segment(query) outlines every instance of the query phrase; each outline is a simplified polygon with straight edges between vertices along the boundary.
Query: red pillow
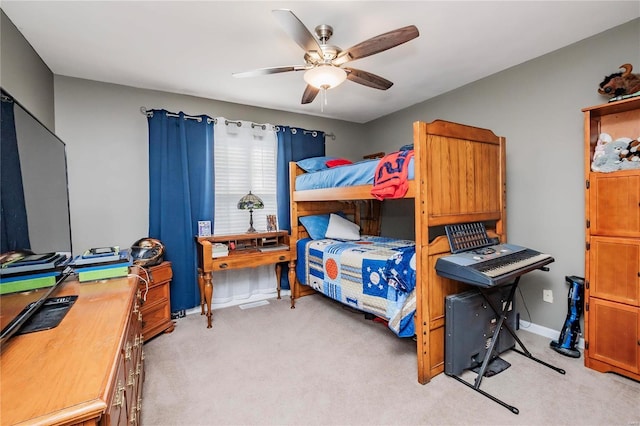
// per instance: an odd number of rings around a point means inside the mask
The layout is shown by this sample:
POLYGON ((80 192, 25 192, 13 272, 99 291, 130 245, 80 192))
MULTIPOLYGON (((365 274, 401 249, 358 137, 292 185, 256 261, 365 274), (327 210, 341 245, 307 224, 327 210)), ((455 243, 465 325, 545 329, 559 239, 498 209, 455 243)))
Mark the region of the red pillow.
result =
POLYGON ((327 167, 331 168, 344 165, 353 164, 350 160, 340 158, 336 158, 336 159, 329 160, 325 163, 327 167))

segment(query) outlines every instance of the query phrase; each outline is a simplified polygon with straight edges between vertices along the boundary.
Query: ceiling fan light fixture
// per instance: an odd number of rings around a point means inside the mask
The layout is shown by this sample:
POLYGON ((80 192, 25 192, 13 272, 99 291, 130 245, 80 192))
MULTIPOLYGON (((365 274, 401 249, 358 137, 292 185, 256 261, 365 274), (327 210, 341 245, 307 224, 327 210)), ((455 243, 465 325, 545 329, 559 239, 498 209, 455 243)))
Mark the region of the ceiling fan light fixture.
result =
POLYGON ((321 89, 330 89, 336 87, 346 80, 347 74, 345 70, 341 68, 328 64, 322 65, 310 69, 305 72, 304 77, 305 82, 314 87, 321 89))

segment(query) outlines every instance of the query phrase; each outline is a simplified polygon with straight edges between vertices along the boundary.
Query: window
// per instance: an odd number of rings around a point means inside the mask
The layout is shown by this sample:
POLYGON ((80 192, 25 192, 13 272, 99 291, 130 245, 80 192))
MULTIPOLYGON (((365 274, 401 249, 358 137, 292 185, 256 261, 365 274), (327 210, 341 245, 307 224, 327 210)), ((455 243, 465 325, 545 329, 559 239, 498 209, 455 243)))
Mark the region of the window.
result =
POLYGON ((214 130, 215 207, 213 230, 215 234, 244 233, 249 227, 249 211, 236 209, 238 201, 250 191, 264 201, 264 209, 253 211, 253 225, 256 230, 263 231, 267 229, 266 216, 277 213, 276 194, 276 172, 277 136, 271 125, 265 125, 266 130, 249 122, 239 121, 230 121, 218 117, 214 130))

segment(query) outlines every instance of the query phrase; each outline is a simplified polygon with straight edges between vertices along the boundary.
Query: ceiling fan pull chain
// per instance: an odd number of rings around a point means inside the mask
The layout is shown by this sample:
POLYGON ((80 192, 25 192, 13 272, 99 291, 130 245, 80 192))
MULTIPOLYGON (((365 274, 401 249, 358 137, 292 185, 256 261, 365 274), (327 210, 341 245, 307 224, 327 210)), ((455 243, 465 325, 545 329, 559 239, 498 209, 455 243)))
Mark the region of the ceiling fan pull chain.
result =
POLYGON ((322 114, 324 111, 324 107, 327 103, 327 98, 326 94, 327 90, 326 87, 322 87, 321 90, 321 110, 322 114))

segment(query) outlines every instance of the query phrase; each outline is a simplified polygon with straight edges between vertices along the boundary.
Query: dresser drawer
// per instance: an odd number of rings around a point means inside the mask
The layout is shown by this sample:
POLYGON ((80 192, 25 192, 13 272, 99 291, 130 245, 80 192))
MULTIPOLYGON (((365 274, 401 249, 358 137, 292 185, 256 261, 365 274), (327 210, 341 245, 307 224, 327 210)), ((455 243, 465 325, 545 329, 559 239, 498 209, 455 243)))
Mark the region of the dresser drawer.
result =
POLYGON ((140 290, 142 300, 141 301, 141 308, 142 312, 146 317, 146 312, 148 308, 155 304, 160 303, 168 304, 170 297, 170 289, 169 282, 165 282, 148 286, 148 291, 145 284, 144 281, 141 285, 140 290))
MULTIPOLYGON (((162 283, 171 280, 172 276, 171 262, 166 261, 158 265, 148 268, 146 268, 142 271, 140 271, 140 276, 141 276, 149 281, 149 285, 150 287, 158 283, 162 283)), ((143 287, 145 282, 142 282, 143 287)))
POLYGON ((235 269, 275 264, 283 262, 288 262, 292 258, 290 250, 283 250, 263 253, 259 256, 251 255, 247 255, 243 253, 230 255, 225 257, 216 258, 212 260, 211 265, 212 265, 211 270, 214 271, 230 269, 235 269))
POLYGON ((174 330, 174 324, 171 318, 170 293, 170 285, 173 274, 170 262, 166 261, 158 265, 139 271, 138 275, 148 281, 148 284, 141 280, 139 282, 139 288, 142 318, 143 323, 142 328, 142 334, 145 342, 159 334, 164 332, 168 333, 174 330))
POLYGON ((143 309, 143 323, 142 334, 145 342, 157 335, 163 332, 172 332, 175 326, 171 320, 171 316, 169 304, 167 303, 157 304, 149 305, 147 309, 143 309))

